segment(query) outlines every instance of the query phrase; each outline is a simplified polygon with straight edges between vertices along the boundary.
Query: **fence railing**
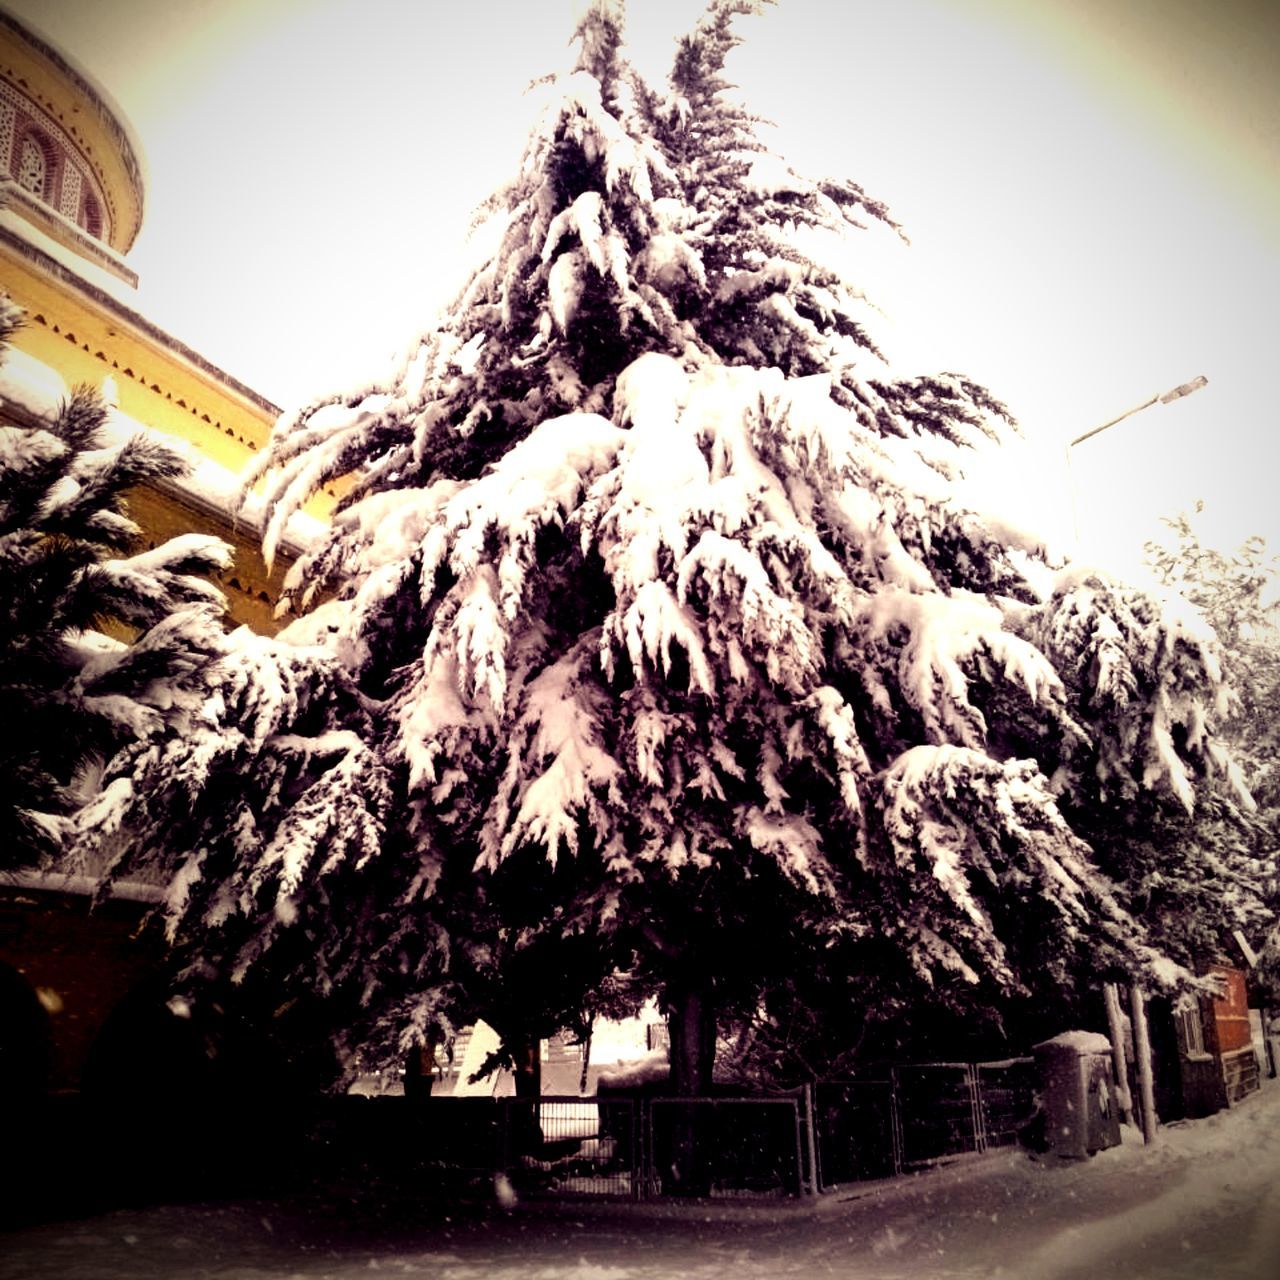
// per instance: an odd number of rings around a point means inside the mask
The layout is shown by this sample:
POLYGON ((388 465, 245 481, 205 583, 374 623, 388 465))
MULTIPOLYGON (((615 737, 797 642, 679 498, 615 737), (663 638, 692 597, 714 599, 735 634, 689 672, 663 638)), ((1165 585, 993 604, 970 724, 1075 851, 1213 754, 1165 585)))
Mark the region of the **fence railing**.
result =
MULTIPOLYGON (((501 1167, 516 1175, 527 1189, 556 1195, 637 1198, 684 1196, 723 1198, 794 1196, 811 1183, 810 1159, 807 1154, 808 1116, 801 1094, 781 1097, 695 1098, 620 1098, 544 1097, 540 1099, 501 1098, 490 1101, 500 1132, 501 1167)), ((428 1100, 427 1109, 440 1108, 441 1132, 448 1132, 449 1098, 428 1100)))
POLYGON ((1020 1132, 1028 1123, 1035 1111, 1039 1082, 1033 1058, 1018 1058, 997 1062, 975 1064, 977 1090, 982 1109, 981 1118, 984 1148, 1015 1145, 1020 1132))
POLYGON ((843 1183, 890 1176, 946 1158, 1015 1143, 1019 1132, 1035 1115, 1037 1082, 1033 1058, 1018 1058, 1000 1062, 911 1064, 894 1068, 881 1076, 822 1082, 813 1086, 815 1144, 818 1154, 817 1184, 822 1190, 843 1183))
POLYGON ((890 1176, 902 1169, 901 1137, 894 1081, 887 1074, 882 1078, 819 1082, 813 1086, 815 1144, 818 1152, 819 1184, 823 1187, 890 1176))
MULTIPOLYGON (((522 1173, 524 1181, 538 1189, 565 1195, 604 1196, 635 1198, 641 1194, 643 1178, 642 1134, 636 1100, 569 1097, 544 1097, 540 1099, 505 1098, 496 1100, 503 1138, 501 1168, 522 1173)), ((434 1099, 429 1105, 447 1104, 450 1099, 434 1099)))
POLYGON ((892 1073, 901 1133, 901 1160, 905 1169, 926 1164, 945 1156, 983 1149, 980 1103, 977 1095, 974 1069, 970 1064, 916 1064, 894 1068, 892 1073))
POLYGON ((654 1098, 646 1105, 647 1196, 780 1197, 799 1195, 807 1182, 805 1144, 800 1101, 798 1097, 654 1098))
POLYGON ((476 1174, 506 1170, 529 1191, 562 1196, 641 1198, 688 1196, 717 1198, 784 1197, 852 1182, 887 1177, 946 1158, 1012 1143, 1035 1111, 1036 1079, 1031 1058, 994 1063, 935 1063, 900 1066, 872 1077, 820 1082, 784 1095, 698 1098, 653 1097, 429 1098, 411 1104, 415 1114, 405 1126, 424 1164, 476 1174))

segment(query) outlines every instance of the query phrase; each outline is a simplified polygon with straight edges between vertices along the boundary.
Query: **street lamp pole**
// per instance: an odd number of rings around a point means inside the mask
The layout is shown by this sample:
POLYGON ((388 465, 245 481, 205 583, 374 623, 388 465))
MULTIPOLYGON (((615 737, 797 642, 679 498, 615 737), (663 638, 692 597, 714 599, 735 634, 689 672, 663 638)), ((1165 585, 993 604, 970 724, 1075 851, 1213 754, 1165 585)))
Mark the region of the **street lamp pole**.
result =
POLYGON ((1167 404, 1191 394, 1207 385, 1208 379, 1203 374, 1198 376, 1167 391, 1154 395, 1120 414, 1076 436, 1065 445, 1064 454, 1071 504, 1075 541, 1078 547, 1080 536, 1078 505, 1071 451, 1074 447, 1094 437, 1134 415, 1158 404, 1167 404))
POLYGON ((1162 394, 1157 394, 1134 406, 1117 416, 1081 434, 1070 441, 1067 447, 1069 449, 1097 435, 1133 415, 1157 404, 1167 404, 1184 397, 1204 387, 1208 380, 1203 374, 1162 394))

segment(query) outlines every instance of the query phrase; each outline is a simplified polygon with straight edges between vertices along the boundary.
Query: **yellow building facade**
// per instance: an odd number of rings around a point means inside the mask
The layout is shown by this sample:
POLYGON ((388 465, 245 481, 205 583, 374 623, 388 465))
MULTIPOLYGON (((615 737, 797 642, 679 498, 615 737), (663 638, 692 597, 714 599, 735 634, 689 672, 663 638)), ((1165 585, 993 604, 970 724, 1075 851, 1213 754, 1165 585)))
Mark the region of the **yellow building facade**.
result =
MULTIPOLYGON (((24 311, 24 323, 0 357, 0 425, 37 426, 50 419, 73 387, 98 387, 112 407, 108 427, 114 439, 139 431, 155 434, 190 462, 189 476, 131 492, 128 506, 147 547, 192 530, 217 535, 233 545, 236 559, 218 582, 228 599, 228 622, 272 634, 278 627, 273 611, 285 570, 320 525, 315 517, 294 519, 270 575, 259 550, 260 504, 237 505, 240 471, 267 440, 278 408, 147 318, 137 303, 138 278, 126 259, 142 225, 145 190, 141 149, 129 125, 106 91, 43 38, 0 8, 0 290, 24 311)), ((157 930, 140 926, 160 895, 157 885, 116 884, 100 902, 92 878, 43 868, 0 873, 0 1091, 8 1097, 79 1092, 110 1042, 126 1060, 164 1064, 164 1044, 150 1044, 138 1028, 163 1024, 163 995, 155 994, 165 949, 157 930)))
POLYGON ((0 387, 0 419, 29 426, 48 413, 67 389, 82 384, 101 388, 115 408, 114 426, 158 432, 193 464, 192 477, 131 495, 131 511, 151 545, 192 529, 216 534, 235 546, 235 563, 219 581, 229 600, 231 620, 268 633, 276 629, 273 611, 283 573, 315 526, 300 520, 268 575, 258 547, 258 524, 253 507, 237 512, 234 501, 239 471, 266 441, 279 408, 147 319, 136 306, 137 277, 125 260, 142 225, 145 193, 141 149, 126 119, 104 90, 39 35, 0 9, 0 289, 25 312, 25 324, 14 337, 0 387))

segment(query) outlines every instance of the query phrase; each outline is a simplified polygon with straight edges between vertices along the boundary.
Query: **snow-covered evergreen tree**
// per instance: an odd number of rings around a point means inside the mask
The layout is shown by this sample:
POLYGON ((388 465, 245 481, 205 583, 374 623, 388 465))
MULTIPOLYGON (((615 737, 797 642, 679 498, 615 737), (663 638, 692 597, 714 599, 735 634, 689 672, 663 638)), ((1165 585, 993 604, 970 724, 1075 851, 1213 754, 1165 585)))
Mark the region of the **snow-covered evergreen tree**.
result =
MULTIPOLYGON (((127 517, 126 492, 137 484, 183 473, 186 463, 143 435, 112 443, 104 434, 106 411, 97 394, 81 388, 42 425, 0 425, 0 721, 6 727, 0 746, 0 775, 5 779, 0 809, 0 868, 37 864, 61 850, 65 816, 93 789, 96 766, 125 744, 164 721, 192 666, 202 661, 217 633, 223 598, 202 576, 226 565, 229 548, 219 540, 191 534, 149 550, 135 551, 139 529, 127 517)), ((0 360, 22 312, 0 295, 0 360)))
MULTIPOLYGON (((1243 824, 1233 820, 1211 833, 1196 832, 1196 839, 1226 844, 1224 856, 1232 863, 1216 887, 1230 886, 1238 874, 1235 863, 1243 860, 1249 884, 1261 879, 1274 906, 1280 898, 1280 668, 1280 604, 1273 597, 1279 561, 1261 537, 1250 537, 1230 555, 1203 544, 1195 517, 1184 513, 1167 520, 1173 538, 1146 544, 1147 560, 1159 581, 1175 589, 1199 610, 1222 643, 1224 672, 1233 697, 1229 712, 1219 729, 1241 767, 1256 806, 1243 824)), ((1254 920, 1253 942, 1266 939, 1264 973, 1274 988, 1280 988, 1280 931, 1274 911, 1260 913, 1254 920)), ((1217 923, 1213 913, 1204 913, 1208 926, 1245 923, 1239 920, 1217 923)))
POLYGON ((1159 581, 1177 591, 1200 610, 1222 643, 1226 673, 1235 697, 1231 715, 1223 722, 1223 732, 1243 770, 1251 792, 1261 808, 1280 808, 1280 637, 1280 603, 1272 597, 1280 568, 1280 558, 1268 551, 1264 538, 1250 537, 1230 555, 1203 544, 1196 519, 1200 506, 1194 514, 1180 514, 1165 521, 1173 537, 1163 542, 1149 541, 1146 545, 1147 560, 1159 581))
MULTIPOLYGON (((670 1014, 676 1087, 706 1088, 717 1017, 756 1006, 764 979, 830 955, 889 954, 920 981, 993 993, 1121 970, 1174 982, 1170 927, 1151 935, 1132 891, 1134 854, 1110 834, 1117 815, 1137 805, 1187 811, 1230 786, 1230 766, 1212 731, 1221 707, 1217 648, 1209 631, 1096 574, 1048 571, 1039 543, 965 503, 960 482, 970 452, 1011 429, 1001 405, 958 375, 899 376, 877 349, 873 308, 835 266, 843 242, 895 231, 884 208, 849 182, 805 180, 768 152, 722 78, 746 0, 716 0, 678 49, 669 93, 643 86, 623 61, 621 7, 597 0, 577 30, 578 57, 489 213, 503 222, 498 248, 389 382, 312 404, 282 420, 248 484, 266 478, 269 555, 289 515, 323 482, 354 476, 327 540, 292 569, 286 592, 318 650, 292 696, 297 720, 316 686, 328 735, 302 738, 273 720, 271 769, 241 778, 223 821, 176 833, 170 908, 178 932, 248 967, 282 946, 321 959, 314 973, 330 990, 349 985, 412 1039, 462 999, 514 1041, 589 1010, 610 973, 662 994, 670 1014), (300 760, 331 752, 320 781, 299 782, 300 760)), ((1194 846, 1165 849, 1163 875, 1207 885, 1212 871, 1194 846)), ((175 740, 196 810, 198 752, 175 740)))

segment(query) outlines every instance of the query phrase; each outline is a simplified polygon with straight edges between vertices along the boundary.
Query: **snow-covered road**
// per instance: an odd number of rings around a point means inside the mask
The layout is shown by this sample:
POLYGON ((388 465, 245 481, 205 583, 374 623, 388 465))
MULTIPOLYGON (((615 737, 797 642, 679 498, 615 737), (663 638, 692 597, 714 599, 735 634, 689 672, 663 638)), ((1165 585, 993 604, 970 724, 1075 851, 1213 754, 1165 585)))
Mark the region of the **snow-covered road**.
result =
POLYGON ((1269 1081, 1263 1092, 1232 1111, 1206 1121, 1165 1128, 1151 1149, 1136 1141, 1080 1164, 1043 1163, 1006 1151, 912 1178, 833 1193, 815 1202, 772 1206, 519 1206, 509 1216, 495 1209, 449 1218, 398 1196, 346 1198, 336 1191, 285 1200, 127 1210, 0 1235, 0 1280, 353 1280, 381 1274, 437 1280, 753 1280, 766 1277, 846 1277, 850 1280, 945 1280, 993 1276, 1009 1280, 1276 1280, 1280 1275, 1280 1083, 1269 1081))

